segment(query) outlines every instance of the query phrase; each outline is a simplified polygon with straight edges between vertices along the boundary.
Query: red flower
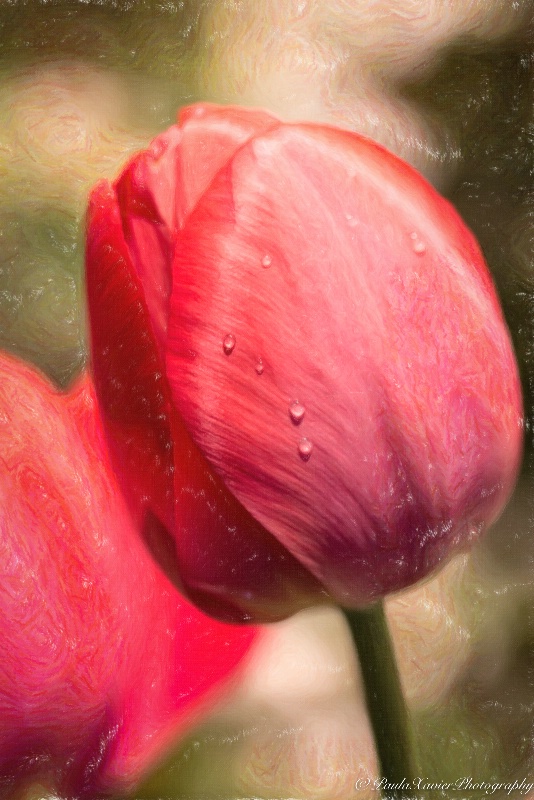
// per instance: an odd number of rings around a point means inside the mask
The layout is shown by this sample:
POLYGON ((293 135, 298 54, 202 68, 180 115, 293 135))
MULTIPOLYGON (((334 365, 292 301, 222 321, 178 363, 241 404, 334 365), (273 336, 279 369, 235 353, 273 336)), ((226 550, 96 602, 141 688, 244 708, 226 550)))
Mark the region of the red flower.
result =
POLYGON ((283 124, 263 112, 196 105, 181 112, 180 121, 131 161, 115 184, 102 183, 93 191, 88 222, 87 273, 94 376, 117 466, 140 514, 150 511, 174 537, 179 579, 191 598, 219 617, 276 618, 326 594, 344 606, 361 606, 426 576, 445 558, 474 538, 498 515, 510 493, 520 461, 522 434, 520 385, 511 344, 491 280, 477 244, 452 207, 411 168, 378 145, 355 134, 320 125, 283 124))
POLYGON ((0 591, 0 795, 17 783, 44 776, 64 794, 94 798, 99 791, 127 788, 166 746, 215 699, 215 689, 231 674, 255 637, 255 629, 230 627, 208 619, 180 597, 146 551, 135 530, 112 474, 90 381, 86 376, 68 395, 60 395, 34 371, 4 354, 0 359, 0 544, 2 549, 0 591))

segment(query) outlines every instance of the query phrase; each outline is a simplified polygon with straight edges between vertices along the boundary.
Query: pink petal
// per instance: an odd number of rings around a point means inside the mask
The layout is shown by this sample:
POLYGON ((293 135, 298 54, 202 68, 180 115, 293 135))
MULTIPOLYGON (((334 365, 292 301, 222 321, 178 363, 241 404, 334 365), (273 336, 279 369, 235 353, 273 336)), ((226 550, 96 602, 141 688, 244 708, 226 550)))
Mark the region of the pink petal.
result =
POLYGON ((212 176, 237 147, 253 134, 279 123, 264 112, 231 108, 226 115, 216 106, 196 105, 183 112, 180 127, 175 126, 154 140, 148 150, 133 158, 113 188, 103 180, 91 193, 87 221, 86 270, 87 296, 90 318, 93 373, 118 471, 123 479, 123 487, 134 503, 146 506, 148 499, 154 513, 170 528, 173 524, 173 447, 170 427, 173 414, 169 391, 164 374, 164 350, 171 279, 171 258, 177 232, 200 193, 212 176))
POLYGON ((171 263, 177 235, 195 204, 214 176, 234 152, 252 136, 277 126, 279 122, 265 112, 238 108, 223 109, 216 105, 198 104, 181 111, 179 123, 152 141, 148 149, 136 155, 125 169, 115 185, 124 233, 133 267, 143 289, 155 337, 162 348, 164 342, 168 313, 168 300, 172 286, 171 263))
POLYGON ((170 742, 214 702, 218 688, 232 673, 256 636, 256 629, 225 626, 208 619, 181 598, 145 551, 113 479, 102 427, 95 409, 94 390, 87 376, 66 396, 60 395, 37 374, 11 357, 0 357, 0 538, 2 573, 0 584, 0 645, 3 655, 0 696, 0 785, 7 787, 42 773, 55 778, 59 792, 93 799, 99 790, 129 787, 170 742))
POLYGON ((183 134, 179 186, 182 192, 180 212, 177 214, 181 228, 194 207, 215 176, 237 150, 253 137, 280 126, 279 120, 264 111, 233 106, 221 106, 213 104, 200 103, 181 109, 179 116, 179 124, 183 134))
POLYGON ((138 508, 139 520, 150 510, 144 538, 163 567, 196 602, 217 617, 234 621, 249 619, 253 607, 255 618, 277 619, 289 605, 295 611, 308 604, 319 588, 315 580, 239 503, 216 476, 194 443, 172 403, 162 358, 165 332, 159 321, 165 317, 161 275, 164 258, 154 243, 164 229, 166 239, 180 241, 180 233, 168 227, 180 224, 217 169, 251 134, 280 124, 264 112, 196 105, 182 114, 180 131, 176 127, 153 143, 149 151, 135 158, 117 183, 117 197, 112 187, 104 181, 93 190, 88 216, 87 255, 87 291, 90 314, 93 372, 116 468, 131 505, 138 508), (240 544, 239 558, 223 544, 230 531, 247 528, 246 542, 240 544), (253 596, 259 582, 270 601, 260 613, 253 596), (162 526, 158 526, 154 517, 177 535, 178 563, 162 526), (268 553, 268 566, 255 560, 258 547, 268 553), (168 174, 174 178, 175 195, 169 187, 168 174))
MULTIPOLYGON (((420 579, 493 520, 510 493, 521 455, 522 425, 520 387, 511 344, 486 267, 474 239, 454 211, 415 171, 370 141, 326 127, 284 125, 245 144, 209 186, 189 218, 174 259, 167 367, 173 398, 197 444, 227 486, 250 512, 344 605, 360 605, 420 579), (306 409, 300 423, 291 420, 290 406, 297 401, 306 409), (224 340, 230 335, 234 344, 230 354, 224 340)), ((244 528, 216 544, 237 558, 249 535, 244 528)))

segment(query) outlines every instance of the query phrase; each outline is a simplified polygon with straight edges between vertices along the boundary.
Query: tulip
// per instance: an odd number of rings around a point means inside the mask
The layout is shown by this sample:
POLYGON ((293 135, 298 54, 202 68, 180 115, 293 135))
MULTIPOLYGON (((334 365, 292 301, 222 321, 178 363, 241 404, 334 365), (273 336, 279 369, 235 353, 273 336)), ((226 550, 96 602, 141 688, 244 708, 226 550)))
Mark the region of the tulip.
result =
POLYGON ((511 492, 520 464, 522 436, 521 390, 512 345, 480 247, 450 205, 412 168, 369 139, 325 125, 285 124, 260 111, 199 105, 181 111, 179 122, 133 159, 113 185, 103 181, 93 190, 88 217, 87 280, 94 378, 116 467, 137 519, 159 520, 159 535, 151 538, 154 551, 171 535, 176 555, 167 555, 166 568, 192 600, 221 619, 278 619, 310 603, 331 600, 347 608, 362 608, 431 574, 441 563, 469 544, 498 516, 511 492))
POLYGON ((223 682, 229 678, 257 636, 253 627, 232 627, 210 620, 183 599, 154 562, 139 537, 112 473, 91 381, 86 374, 67 395, 58 392, 36 372, 8 355, 0 356, 0 540, 2 548, 0 594, 0 797, 12 796, 15 787, 39 779, 64 796, 94 798, 103 793, 128 789, 174 739, 212 705, 223 682))

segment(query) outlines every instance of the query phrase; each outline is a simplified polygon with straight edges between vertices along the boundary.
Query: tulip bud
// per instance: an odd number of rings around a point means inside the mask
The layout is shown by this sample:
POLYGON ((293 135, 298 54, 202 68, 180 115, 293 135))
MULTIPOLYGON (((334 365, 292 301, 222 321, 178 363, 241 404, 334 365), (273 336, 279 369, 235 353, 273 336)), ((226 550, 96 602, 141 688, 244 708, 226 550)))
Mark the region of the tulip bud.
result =
POLYGON ((329 126, 281 123, 261 112, 198 105, 181 113, 181 122, 132 161, 114 185, 102 184, 93 193, 88 226, 87 277, 95 380, 119 472, 139 513, 152 512, 175 538, 178 579, 190 597, 211 613, 227 618, 278 618, 308 603, 329 598, 346 607, 361 607, 427 576, 445 559, 472 541, 498 516, 511 491, 521 456, 522 426, 520 386, 511 343, 487 268, 476 242, 453 209, 412 168, 370 140, 329 126))
POLYGON ((91 383, 86 375, 66 396, 57 392, 36 372, 9 356, 0 356, 0 539, 2 550, 0 590, 0 796, 10 796, 15 786, 42 779, 65 796, 94 798, 101 792, 128 789, 172 741, 214 701, 218 685, 233 672, 255 637, 255 629, 229 627, 206 618, 179 595, 144 548, 113 477, 91 383))

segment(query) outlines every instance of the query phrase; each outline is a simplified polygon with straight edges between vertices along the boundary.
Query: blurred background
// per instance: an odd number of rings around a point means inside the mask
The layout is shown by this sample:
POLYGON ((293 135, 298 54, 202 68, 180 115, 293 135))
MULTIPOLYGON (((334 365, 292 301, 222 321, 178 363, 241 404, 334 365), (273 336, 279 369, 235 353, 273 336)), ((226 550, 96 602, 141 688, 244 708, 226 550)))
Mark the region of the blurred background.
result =
MULTIPOLYGON (((175 120, 177 109, 198 99, 266 107, 284 118, 326 120, 373 137, 416 166, 458 209, 479 238, 497 285, 516 348, 522 374, 527 415, 527 442, 523 475, 505 515, 469 556, 456 558, 430 582, 390 599, 387 606, 406 694, 414 715, 425 780, 453 781, 470 775, 476 781, 505 781, 534 775, 534 580, 532 404, 534 385, 533 3, 529 0, 195 0, 0 0, 0 346, 37 365, 62 387, 81 371, 87 358, 83 278, 84 213, 88 190, 100 176, 114 177, 128 157, 175 120)), ((201 727, 184 740, 130 798, 163 798, 363 800, 373 795, 353 788, 358 777, 376 776, 376 763, 362 699, 359 672, 342 618, 332 609, 318 609, 271 627, 249 664, 240 686, 201 727)), ((47 798, 46 787, 32 786, 26 790, 25 800, 47 798)))

